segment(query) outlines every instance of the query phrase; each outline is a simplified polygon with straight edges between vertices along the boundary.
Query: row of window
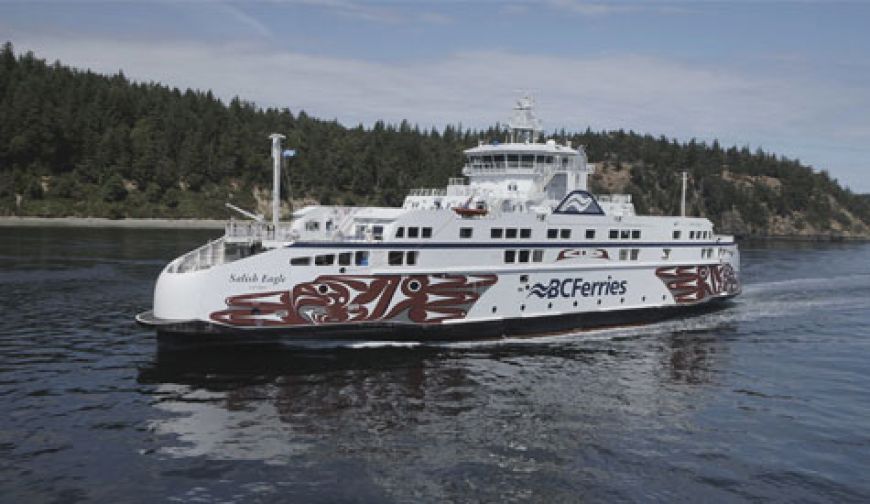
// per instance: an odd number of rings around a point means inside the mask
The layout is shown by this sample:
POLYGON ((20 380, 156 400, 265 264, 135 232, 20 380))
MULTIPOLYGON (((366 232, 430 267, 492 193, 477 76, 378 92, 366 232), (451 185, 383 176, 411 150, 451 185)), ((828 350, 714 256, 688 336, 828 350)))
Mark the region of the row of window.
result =
POLYGON ((504 250, 504 263, 527 263, 531 261, 538 263, 543 262, 544 252, 542 249, 536 249, 532 250, 526 249, 522 249, 518 250, 504 250))
MULTIPOLYGON (((562 228, 564 229, 549 228, 547 231, 547 239, 554 239, 558 238, 565 239, 571 239, 571 229, 562 228)), ((587 236, 589 233, 589 231, 592 231, 594 237, 594 230, 587 230, 587 236)))
POLYGON ((639 249, 619 249, 619 261, 625 261, 629 260, 632 261, 637 261, 639 257, 639 249))
MULTIPOLYGON (((407 227, 407 238, 416 238, 421 237, 427 239, 432 237, 432 227, 407 227)), ((406 235, 405 231, 405 227, 401 226, 396 229, 395 238, 404 238, 406 235)))
MULTIPOLYGON (((345 252, 337 254, 323 254, 314 256, 313 261, 315 266, 331 266, 337 262, 339 266, 349 266, 352 262, 357 266, 367 266, 369 263, 369 251, 357 251, 355 252, 345 252)), ((312 262, 312 257, 306 256, 291 258, 290 262, 291 266, 309 266, 312 262)))
MULTIPOLYGON (((337 254, 322 254, 314 256, 313 263, 317 266, 331 266, 337 263, 340 266, 348 266, 352 264, 359 266, 369 266, 369 251, 357 251, 355 252, 345 252, 337 254)), ((543 262, 544 254, 544 249, 522 249, 518 250, 504 250, 504 263, 525 263, 532 262, 539 263, 543 262)), ((389 265, 394 266, 408 265, 412 266, 417 264, 418 256, 418 251, 389 251, 387 257, 389 265)), ((619 249, 619 261, 638 261, 640 249, 635 248, 631 249, 619 249)), ((291 266, 309 266, 312 262, 312 257, 306 256, 291 258, 290 262, 291 266)), ((714 249, 710 248, 701 249, 702 258, 709 259, 713 257, 714 249)), ((662 259, 668 259, 672 249, 665 248, 662 255, 662 259)))
POLYGON ((416 251, 388 251, 388 265, 395 266, 407 265, 412 266, 417 264, 418 252, 416 251))
MULTIPOLYGON (((689 239, 705 239, 712 238, 712 231, 689 231, 689 239)), ((673 230, 673 239, 680 239, 681 235, 681 230, 673 230)))
POLYGON ((531 228, 523 228, 519 229, 515 228, 491 228, 491 238, 497 239, 503 237, 508 239, 512 239, 517 238, 519 233, 519 238, 526 239, 531 238, 531 228))
POLYGON ((553 164, 566 166, 571 162, 568 156, 563 157, 548 155, 544 156, 540 155, 537 156, 529 154, 510 154, 502 155, 469 156, 466 163, 475 168, 492 168, 517 167, 526 167, 530 168, 536 165, 549 165, 553 164))
POLYGON ((641 239, 641 231, 637 229, 630 230, 628 229, 609 229, 609 239, 641 239))

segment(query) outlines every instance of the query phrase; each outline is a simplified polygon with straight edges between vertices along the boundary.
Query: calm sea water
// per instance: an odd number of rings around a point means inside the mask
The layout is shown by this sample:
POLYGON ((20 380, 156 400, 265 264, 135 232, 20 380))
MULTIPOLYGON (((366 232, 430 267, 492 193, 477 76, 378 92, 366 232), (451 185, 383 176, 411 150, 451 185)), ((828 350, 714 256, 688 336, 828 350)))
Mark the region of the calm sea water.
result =
POLYGON ((159 352, 153 334, 134 325, 132 315, 150 307, 153 282, 166 260, 205 241, 213 232, 0 228, 0 502, 204 502, 637 501, 743 501, 868 502, 870 491, 870 244, 796 245, 743 245, 745 292, 729 309, 713 314, 637 328, 589 332, 546 339, 406 348, 357 348, 306 350, 278 347, 177 352, 159 352))

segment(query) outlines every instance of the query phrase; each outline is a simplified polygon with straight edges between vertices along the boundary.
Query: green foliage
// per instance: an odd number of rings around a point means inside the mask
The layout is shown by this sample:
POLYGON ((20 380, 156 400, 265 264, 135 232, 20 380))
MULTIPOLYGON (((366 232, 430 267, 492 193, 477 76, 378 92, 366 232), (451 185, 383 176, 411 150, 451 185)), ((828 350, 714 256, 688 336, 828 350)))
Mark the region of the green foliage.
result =
MULTIPOLYGON (((501 125, 474 132, 454 126, 424 131, 406 121, 396 126, 379 121, 370 128, 345 126, 283 109, 261 109, 236 97, 226 105, 208 92, 175 89, 153 83, 132 83, 121 73, 108 77, 47 63, 28 53, 16 57, 10 42, 0 52, 0 214, 180 217, 216 217, 224 215, 224 200, 252 209, 254 189, 272 186, 268 135, 278 130, 300 154, 288 162, 282 197, 313 198, 324 204, 399 205, 410 188, 443 186, 449 177, 459 176, 463 150, 479 143, 505 139, 501 125)), ((852 226, 850 215, 870 223, 870 197, 844 189, 825 171, 818 173, 798 162, 763 152, 692 140, 687 143, 625 131, 595 132, 588 130, 581 133, 555 132, 555 139, 585 146, 591 162, 605 163, 630 179, 618 189, 631 194, 639 213, 675 214, 679 211, 680 171, 690 173, 689 208, 719 224, 740 219, 751 233, 765 233, 771 216, 801 216, 802 223, 823 229, 833 221, 852 226)))
POLYGON ((116 202, 121 201, 127 197, 127 191, 124 185, 123 179, 117 174, 112 174, 102 186, 101 193, 103 200, 107 202, 116 202))

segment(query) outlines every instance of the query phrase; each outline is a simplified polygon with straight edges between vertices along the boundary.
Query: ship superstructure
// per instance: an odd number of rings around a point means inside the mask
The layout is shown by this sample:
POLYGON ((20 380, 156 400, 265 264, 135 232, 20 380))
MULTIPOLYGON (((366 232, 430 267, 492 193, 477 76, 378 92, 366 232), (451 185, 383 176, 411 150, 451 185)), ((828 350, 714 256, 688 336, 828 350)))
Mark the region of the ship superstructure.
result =
MULTIPOLYGON (((733 237, 716 234, 709 219, 680 216, 637 216, 629 195, 592 195, 586 183, 592 170, 582 146, 562 145, 553 140, 539 141, 541 125, 534 115, 532 99, 518 100, 506 142, 482 143, 466 151, 462 177, 451 179, 445 188, 412 190, 401 207, 308 206, 293 213, 291 222, 253 220, 228 222, 224 236, 170 262, 157 280, 153 310, 136 317, 144 324, 156 326, 161 334, 200 337, 229 334, 245 338, 284 336, 303 338, 424 339, 449 339, 527 334, 658 319, 690 310, 703 309, 739 293, 739 253, 733 237)), ((281 161, 280 135, 272 135, 276 175, 281 161)))

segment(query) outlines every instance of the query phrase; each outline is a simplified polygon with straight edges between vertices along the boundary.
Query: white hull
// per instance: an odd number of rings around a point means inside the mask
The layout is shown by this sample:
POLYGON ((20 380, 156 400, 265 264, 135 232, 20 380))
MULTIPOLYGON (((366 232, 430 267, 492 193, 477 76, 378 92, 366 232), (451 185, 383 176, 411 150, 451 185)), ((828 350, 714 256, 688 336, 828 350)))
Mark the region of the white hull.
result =
MULTIPOLYGON (((732 297, 740 292, 736 244, 716 244, 725 260, 679 260, 680 255, 694 255, 705 243, 672 252, 672 260, 620 262, 608 258, 618 256, 619 248, 599 245, 562 243, 555 247, 550 244, 521 244, 525 247, 542 247, 545 258, 555 259, 566 250, 604 250, 608 259, 579 257, 556 261, 551 264, 484 266, 488 257, 501 255, 503 246, 459 250, 448 245, 428 244, 418 251, 421 257, 452 261, 460 250, 466 262, 478 262, 480 266, 469 269, 444 266, 436 268, 386 266, 379 258, 388 254, 387 245, 369 248, 362 244, 306 246, 298 243, 199 271, 176 273, 167 268, 158 279, 153 312, 144 320, 166 333, 202 332, 247 335, 258 333, 339 337, 396 338, 395 330, 404 330, 411 339, 452 339, 477 336, 496 337, 499 327, 507 334, 525 326, 537 332, 654 320, 662 316, 684 312, 686 308, 732 297), (367 250, 373 266, 288 266, 292 257, 358 251, 367 250), (482 325, 496 330, 479 333, 482 325)), ((642 256, 660 253, 661 246, 636 244, 642 256)))

